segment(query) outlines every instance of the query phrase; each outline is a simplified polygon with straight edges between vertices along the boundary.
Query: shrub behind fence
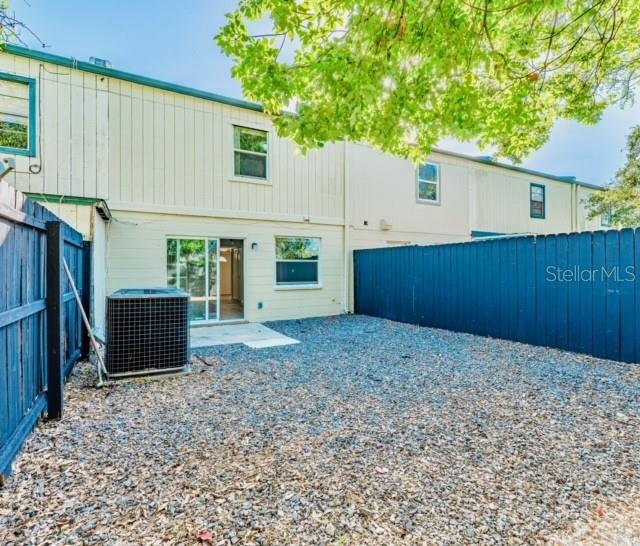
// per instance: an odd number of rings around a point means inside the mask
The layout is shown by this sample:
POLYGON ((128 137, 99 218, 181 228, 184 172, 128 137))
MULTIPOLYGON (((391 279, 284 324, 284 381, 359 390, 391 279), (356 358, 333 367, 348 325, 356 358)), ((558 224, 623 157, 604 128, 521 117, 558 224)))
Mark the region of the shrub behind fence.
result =
POLYGON ((355 311, 360 313, 399 321, 558 348, 626 362, 640 362, 640 230, 626 229, 546 236, 522 236, 453 244, 360 250, 354 252, 355 311))

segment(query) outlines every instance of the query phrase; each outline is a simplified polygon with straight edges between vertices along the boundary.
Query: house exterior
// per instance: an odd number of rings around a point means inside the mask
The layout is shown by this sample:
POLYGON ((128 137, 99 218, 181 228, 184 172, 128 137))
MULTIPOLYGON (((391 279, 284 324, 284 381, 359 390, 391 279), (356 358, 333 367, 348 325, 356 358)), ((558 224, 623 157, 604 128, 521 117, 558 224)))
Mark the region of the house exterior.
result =
POLYGON ((93 241, 94 322, 102 327, 105 295, 119 288, 175 286, 191 291, 193 322, 240 320, 258 321, 338 314, 351 309, 351 253, 353 249, 393 245, 442 243, 509 233, 550 233, 600 229, 600 221, 587 221, 584 201, 597 187, 574 180, 437 150, 420 167, 361 144, 339 142, 302 156, 291 141, 276 136, 271 120, 258 105, 111 69, 103 62, 88 63, 7 44, 0 55, 0 158, 15 157, 16 169, 6 177, 12 185, 43 203, 93 241))

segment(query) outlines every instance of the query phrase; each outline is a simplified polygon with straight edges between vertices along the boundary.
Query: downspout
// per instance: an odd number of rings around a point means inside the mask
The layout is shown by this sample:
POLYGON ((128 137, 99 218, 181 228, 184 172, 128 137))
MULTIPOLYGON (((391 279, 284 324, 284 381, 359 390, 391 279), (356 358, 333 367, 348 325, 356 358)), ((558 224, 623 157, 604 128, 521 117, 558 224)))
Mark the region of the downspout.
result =
POLYGON ((573 213, 571 216, 571 222, 573 223, 571 231, 579 231, 580 229, 578 222, 578 184, 571 184, 572 203, 573 213))
POLYGON ((349 217, 349 163, 349 151, 348 140, 344 141, 343 170, 343 239, 344 261, 344 282, 343 309, 344 313, 350 313, 350 287, 351 263, 349 217))
POLYGON ((574 185, 575 184, 571 183, 570 188, 570 221, 569 232, 575 232, 575 204, 574 189, 574 185))

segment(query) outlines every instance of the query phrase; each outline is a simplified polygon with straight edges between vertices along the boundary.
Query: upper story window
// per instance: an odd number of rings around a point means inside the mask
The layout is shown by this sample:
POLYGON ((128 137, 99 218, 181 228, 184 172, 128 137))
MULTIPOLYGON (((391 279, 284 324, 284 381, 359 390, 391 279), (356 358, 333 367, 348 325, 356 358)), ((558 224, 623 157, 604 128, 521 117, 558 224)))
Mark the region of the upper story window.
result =
POLYGON ((261 130, 238 126, 233 126, 234 134, 234 174, 235 176, 252 178, 266 180, 268 172, 268 132, 261 130))
POLYGON ((276 285, 283 286, 319 285, 320 238, 286 237, 276 237, 276 285))
POLYGON ((36 150, 35 133, 35 80, 15 75, 0 73, 0 151, 15 154, 33 156, 36 150))
POLYGON ((440 199, 440 165, 433 163, 428 163, 422 164, 418 167, 418 186, 417 191, 418 197, 418 201, 430 203, 439 203, 440 199))
POLYGON ((601 215, 601 227, 610 227, 613 225, 613 221, 612 212, 608 211, 601 215))
POLYGON ((544 219, 546 215, 546 203, 545 186, 540 184, 530 183, 530 217, 533 218, 544 219))

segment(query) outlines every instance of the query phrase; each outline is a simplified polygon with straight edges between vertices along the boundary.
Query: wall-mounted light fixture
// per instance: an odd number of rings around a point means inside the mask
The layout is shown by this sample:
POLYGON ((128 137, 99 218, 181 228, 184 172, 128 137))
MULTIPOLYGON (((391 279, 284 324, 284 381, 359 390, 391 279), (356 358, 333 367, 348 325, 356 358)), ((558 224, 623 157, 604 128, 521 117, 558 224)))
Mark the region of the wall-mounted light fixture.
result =
POLYGON ((257 251, 258 247, 258 243, 256 242, 252 242, 251 244, 251 248, 253 251, 257 251))

